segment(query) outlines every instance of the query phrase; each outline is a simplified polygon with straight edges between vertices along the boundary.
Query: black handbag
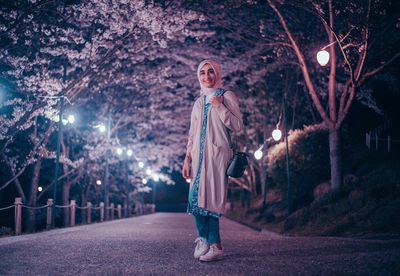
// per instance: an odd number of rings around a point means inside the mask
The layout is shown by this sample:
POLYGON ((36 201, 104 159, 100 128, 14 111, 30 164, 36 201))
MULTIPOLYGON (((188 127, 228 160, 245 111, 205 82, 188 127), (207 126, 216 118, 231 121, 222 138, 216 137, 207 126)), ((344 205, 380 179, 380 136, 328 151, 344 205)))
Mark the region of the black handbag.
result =
POLYGON ((234 153, 230 161, 226 171, 226 175, 229 177, 238 178, 242 177, 246 168, 248 165, 247 154, 244 152, 238 152, 237 153, 236 148, 232 143, 231 138, 230 131, 228 128, 227 131, 230 147, 233 151, 234 153))
POLYGON ((248 165, 247 154, 244 152, 235 152, 227 168, 226 173, 227 177, 239 178, 243 176, 245 170, 248 165))
MULTIPOLYGON (((226 176, 235 178, 239 178, 243 176, 245 170, 248 165, 247 154, 244 152, 237 152, 233 144, 232 143, 230 134, 230 130, 228 128, 226 129, 230 147, 234 153, 232 158, 230 161, 226 171, 226 176)), ((220 96, 224 94, 227 90, 221 89, 219 92, 218 89, 216 95, 220 96)))

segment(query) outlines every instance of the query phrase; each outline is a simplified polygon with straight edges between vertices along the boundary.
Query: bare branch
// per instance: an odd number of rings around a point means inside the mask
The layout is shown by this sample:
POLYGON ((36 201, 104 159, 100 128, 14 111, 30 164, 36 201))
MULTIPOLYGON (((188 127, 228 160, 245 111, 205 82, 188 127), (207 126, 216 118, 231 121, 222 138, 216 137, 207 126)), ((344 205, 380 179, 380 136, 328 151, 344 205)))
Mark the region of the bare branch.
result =
POLYGON ((321 116, 326 123, 333 126, 334 122, 330 119, 322 106, 320 101, 316 93, 310 77, 308 69, 306 64, 305 59, 297 44, 293 38, 291 33, 288 28, 285 20, 280 12, 272 2, 271 0, 268 0, 268 3, 278 16, 283 27, 295 51, 300 63, 304 78, 310 94, 321 116))
POLYGON ((379 67, 364 74, 357 83, 357 86, 359 86, 369 77, 377 73, 386 67, 399 57, 400 57, 400 52, 397 52, 392 58, 386 62, 385 62, 380 66, 379 67))
POLYGON ((355 80, 356 82, 359 78, 361 74, 366 57, 368 46, 369 29, 368 25, 370 12, 371 2, 371 0, 369 0, 368 3, 368 10, 366 20, 366 28, 364 42, 365 40, 364 46, 363 53, 359 60, 358 64, 355 70, 355 80))

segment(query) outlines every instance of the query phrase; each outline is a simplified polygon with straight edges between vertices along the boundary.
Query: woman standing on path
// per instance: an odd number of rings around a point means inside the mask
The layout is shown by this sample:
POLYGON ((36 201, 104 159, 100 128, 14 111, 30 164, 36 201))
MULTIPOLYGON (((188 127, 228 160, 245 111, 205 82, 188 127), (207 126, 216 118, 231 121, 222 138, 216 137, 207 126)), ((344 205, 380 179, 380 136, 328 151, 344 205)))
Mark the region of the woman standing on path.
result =
POLYGON ((210 261, 222 259, 224 254, 221 244, 219 230, 219 217, 224 213, 227 194, 228 179, 225 173, 232 153, 229 131, 239 132, 243 126, 242 117, 235 94, 222 88, 221 81, 221 70, 219 64, 210 60, 204 60, 198 66, 197 75, 201 88, 201 95, 195 102, 192 110, 187 151, 182 172, 184 179, 192 178, 189 194, 188 212, 194 215, 196 225, 199 237, 195 241, 196 245, 194 257, 202 261, 210 261))

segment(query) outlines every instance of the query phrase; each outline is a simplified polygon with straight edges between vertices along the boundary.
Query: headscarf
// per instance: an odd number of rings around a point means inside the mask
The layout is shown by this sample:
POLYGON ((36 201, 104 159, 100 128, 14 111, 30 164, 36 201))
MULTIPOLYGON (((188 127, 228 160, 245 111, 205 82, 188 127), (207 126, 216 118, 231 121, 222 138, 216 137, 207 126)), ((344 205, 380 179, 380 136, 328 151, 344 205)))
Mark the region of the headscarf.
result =
POLYGON ((221 74, 221 70, 220 66, 217 62, 210 60, 203 60, 199 65, 197 71, 197 76, 200 83, 201 89, 201 94, 207 95, 207 96, 215 94, 215 93, 218 88, 222 88, 222 86, 221 81, 222 83, 221 74), (200 78, 200 72, 201 68, 206 64, 209 64, 213 69, 215 73, 216 77, 216 81, 213 87, 210 88, 206 87, 201 83, 200 78))

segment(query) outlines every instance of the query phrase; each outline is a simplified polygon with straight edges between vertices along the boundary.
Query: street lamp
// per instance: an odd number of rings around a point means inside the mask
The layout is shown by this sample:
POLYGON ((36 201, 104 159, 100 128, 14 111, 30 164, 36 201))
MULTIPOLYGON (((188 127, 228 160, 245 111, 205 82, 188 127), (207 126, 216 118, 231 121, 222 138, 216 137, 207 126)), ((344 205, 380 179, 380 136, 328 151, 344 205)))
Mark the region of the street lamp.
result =
POLYGON ((144 167, 144 163, 141 161, 139 161, 138 164, 139 168, 143 168, 144 167))
POLYGON ((263 151, 262 153, 263 146, 263 144, 258 150, 254 152, 254 158, 255 156, 256 160, 260 160, 263 156, 263 151))
POLYGON ((317 54, 317 60, 318 62, 321 66, 325 66, 329 61, 330 56, 328 52, 325 50, 320 50, 317 54))
MULTIPOLYGON (((64 96, 57 97, 60 99, 60 110, 58 120, 59 125, 58 127, 57 144, 56 161, 54 179, 54 186, 53 195, 54 203, 52 206, 52 224, 53 228, 55 226, 55 222, 56 210, 55 211, 57 196, 57 189, 58 175, 59 163, 60 147, 61 133, 62 129, 63 113, 64 100, 64 96)), ((67 99, 69 102, 68 98, 67 99)))
POLYGON ((287 210, 288 215, 290 215, 292 211, 291 208, 291 192, 290 173, 290 168, 289 151, 288 146, 287 129, 287 125, 286 106, 286 98, 284 93, 283 98, 283 107, 284 131, 286 147, 286 158, 287 176, 287 180, 288 188, 287 192, 288 208, 288 212, 287 210))
POLYGON ((100 131, 103 132, 106 130, 107 130, 107 141, 106 160, 105 177, 104 182, 104 218, 103 216, 104 221, 106 220, 107 216, 107 204, 108 206, 107 194, 108 174, 108 167, 109 149, 108 149, 110 137, 111 121, 111 111, 109 111, 108 121, 107 124, 107 128, 103 127, 105 126, 103 125, 100 126, 100 131))
POLYGON ((72 114, 68 116, 68 122, 71 124, 75 122, 75 119, 74 114, 73 116, 72 114))
POLYGON ((272 134, 272 138, 276 141, 279 141, 280 140, 282 136, 282 132, 277 128, 278 129, 273 130, 272 134))
POLYGON ((159 180, 160 179, 158 174, 152 174, 152 177, 154 181, 158 182, 159 180))
POLYGON ((102 183, 101 180, 96 180, 96 185, 101 186, 102 183))
POLYGON ((105 132, 106 131, 106 127, 102 124, 99 126, 98 127, 100 132, 105 132))

